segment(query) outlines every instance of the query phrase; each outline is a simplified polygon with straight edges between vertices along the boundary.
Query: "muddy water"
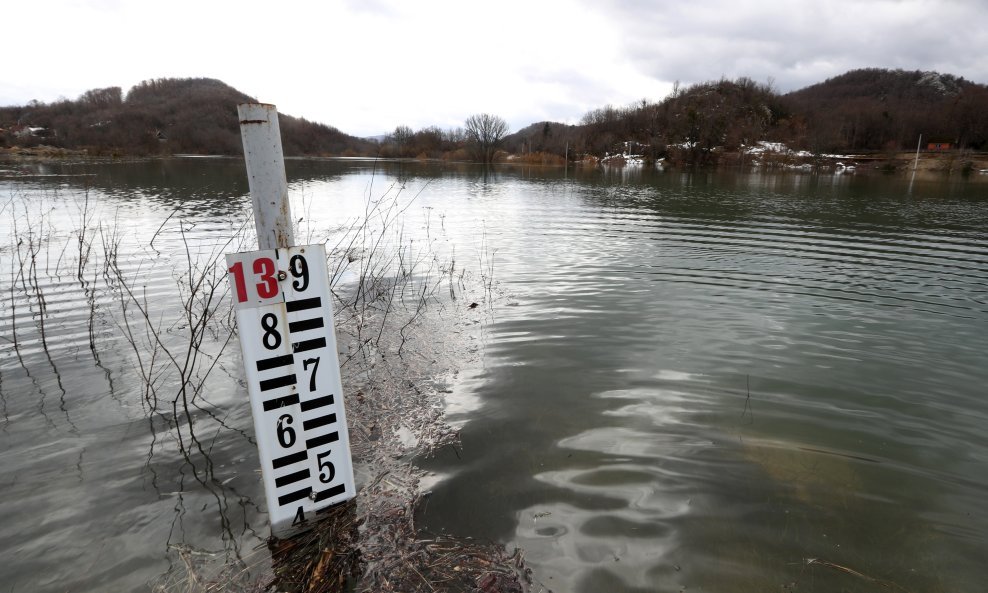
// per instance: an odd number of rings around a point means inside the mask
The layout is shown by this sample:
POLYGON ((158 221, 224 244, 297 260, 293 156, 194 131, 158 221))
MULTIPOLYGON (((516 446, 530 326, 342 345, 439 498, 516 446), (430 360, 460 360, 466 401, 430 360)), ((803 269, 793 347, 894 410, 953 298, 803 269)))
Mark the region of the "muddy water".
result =
MULTIPOLYGON (((732 590, 870 591, 892 582, 911 591, 977 591, 987 574, 988 523, 983 504, 988 487, 988 363, 988 184, 974 180, 915 180, 867 176, 610 171, 498 170, 360 162, 289 161, 292 197, 306 241, 334 241, 374 200, 399 195, 389 242, 415 245, 413 252, 488 288, 471 314, 481 332, 447 398, 449 418, 461 428, 463 446, 421 463, 430 473, 431 498, 418 520, 425 529, 494 540, 523 548, 539 584, 556 591, 732 590)), ((3 163, 18 176, 0 179, 2 310, 0 470, 0 571, 11 590, 140 590, 191 551, 234 561, 253 556, 267 529, 236 345, 223 350, 223 331, 206 334, 203 347, 216 359, 193 406, 180 405, 173 375, 162 376, 151 398, 140 368, 164 369, 128 341, 117 284, 96 265, 79 275, 77 261, 99 262, 106 236, 116 237, 118 267, 159 309, 166 337, 187 333, 178 305, 190 261, 208 263, 245 219, 246 189, 240 162, 225 160, 175 160, 133 163, 34 165, 3 163), (82 225, 94 248, 80 251, 82 225)), ((341 287, 355 280, 353 268, 340 276, 341 287)))

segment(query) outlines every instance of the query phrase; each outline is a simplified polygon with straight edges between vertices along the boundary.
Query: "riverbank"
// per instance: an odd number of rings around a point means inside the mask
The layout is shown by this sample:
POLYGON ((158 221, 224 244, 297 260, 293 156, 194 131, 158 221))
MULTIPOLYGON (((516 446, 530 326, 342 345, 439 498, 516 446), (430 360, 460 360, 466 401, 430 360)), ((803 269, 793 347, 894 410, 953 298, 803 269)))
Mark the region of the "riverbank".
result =
POLYGON ((0 155, 5 155, 13 157, 33 157, 52 158, 74 156, 88 156, 89 152, 84 149, 79 150, 62 148, 46 145, 39 145, 28 147, 17 146, 9 147, 0 147, 0 155))
MULTIPOLYGON (((760 142, 755 146, 733 151, 715 148, 710 151, 680 146, 670 148, 666 156, 653 161, 645 155, 626 153, 609 154, 602 158, 588 156, 577 162, 582 167, 630 167, 655 166, 664 168, 749 169, 787 170, 811 172, 840 173, 858 172, 909 173, 915 172, 948 176, 954 175, 969 176, 988 173, 988 153, 965 151, 920 152, 917 159, 917 153, 908 151, 835 154, 819 154, 791 149, 780 143, 760 142)), ((515 164, 541 164, 537 160, 506 157, 505 162, 515 164)))
MULTIPOLYGON (((815 154, 805 151, 796 151, 778 143, 761 142, 756 146, 736 151, 726 151, 716 148, 706 153, 705 158, 699 159, 688 148, 676 147, 666 156, 653 162, 643 155, 626 153, 607 154, 603 157, 589 156, 570 162, 569 166, 588 167, 630 167, 655 165, 667 168, 757 168, 846 173, 851 172, 912 173, 914 169, 919 173, 950 176, 957 175, 968 177, 983 175, 988 179, 988 153, 956 150, 934 152, 920 151, 918 159, 915 151, 833 154, 815 154)), ((74 157, 84 159, 105 160, 109 155, 93 155, 85 150, 73 150, 44 145, 32 147, 0 147, 0 157, 32 159, 61 159, 74 157)), ((567 164, 562 156, 539 152, 522 154, 500 153, 495 163, 502 165, 561 167, 567 164)), ((201 158, 208 155, 170 155, 166 157, 140 157, 115 154, 110 158, 201 158)), ((399 161, 430 162, 435 159, 397 159, 368 157, 377 161, 399 161)), ((471 161, 442 159, 436 162, 469 165, 471 161)), ((297 157, 302 159, 347 158, 351 157, 297 157)))
POLYGON ((802 151, 791 151, 783 145, 770 144, 760 150, 726 154, 722 158, 722 165, 743 165, 746 160, 754 167, 799 169, 829 172, 873 171, 883 173, 930 173, 949 176, 954 175, 967 176, 984 172, 988 174, 988 153, 978 153, 967 151, 920 152, 917 158, 916 152, 903 151, 874 153, 858 153, 817 155, 802 151))

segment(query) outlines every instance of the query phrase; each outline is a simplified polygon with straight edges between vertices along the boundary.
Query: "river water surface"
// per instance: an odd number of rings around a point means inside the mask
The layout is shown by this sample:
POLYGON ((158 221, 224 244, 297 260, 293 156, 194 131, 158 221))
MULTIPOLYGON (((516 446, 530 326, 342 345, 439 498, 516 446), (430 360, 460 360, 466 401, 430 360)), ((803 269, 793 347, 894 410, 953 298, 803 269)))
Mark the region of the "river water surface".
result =
MULTIPOLYGON (((903 179, 882 176, 615 170, 495 169, 355 161, 288 161, 291 192, 309 241, 330 241, 379 194, 403 192, 402 238, 419 242, 487 285, 483 304, 467 311, 480 328, 479 362, 464 363, 447 396, 447 418, 461 429, 462 446, 421 461, 431 493, 417 520, 424 530, 492 540, 523 549, 539 591, 980 591, 988 577, 988 392, 988 184, 982 179, 903 179)), ((239 160, 172 160, 128 163, 2 164, 19 176, 0 179, 5 211, 0 232, 3 343, 0 358, 3 428, 0 432, 0 574, 10 590, 140 590, 174 563, 176 551, 248 557, 267 534, 236 344, 221 352, 222 334, 205 340, 217 353, 196 446, 210 450, 204 467, 174 426, 153 412, 137 369, 143 356, 130 347, 113 292, 96 292, 97 277, 77 274, 80 219, 94 227, 115 219, 122 268, 155 300, 180 296, 187 261, 248 247, 226 244, 250 204, 239 160)), ((167 332, 186 332, 179 315, 167 332)))

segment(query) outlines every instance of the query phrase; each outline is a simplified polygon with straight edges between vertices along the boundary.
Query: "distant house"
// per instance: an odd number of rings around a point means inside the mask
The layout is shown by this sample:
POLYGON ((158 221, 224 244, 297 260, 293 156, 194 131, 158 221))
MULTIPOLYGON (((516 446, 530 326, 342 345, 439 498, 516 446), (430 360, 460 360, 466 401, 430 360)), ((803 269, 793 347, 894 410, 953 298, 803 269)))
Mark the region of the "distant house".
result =
POLYGON ((14 131, 14 136, 18 138, 39 137, 44 137, 48 136, 48 132, 47 128, 41 127, 22 126, 14 131))
POLYGON ((936 141, 930 141, 928 144, 927 150, 936 152, 949 150, 953 147, 951 141, 944 141, 938 140, 936 141))

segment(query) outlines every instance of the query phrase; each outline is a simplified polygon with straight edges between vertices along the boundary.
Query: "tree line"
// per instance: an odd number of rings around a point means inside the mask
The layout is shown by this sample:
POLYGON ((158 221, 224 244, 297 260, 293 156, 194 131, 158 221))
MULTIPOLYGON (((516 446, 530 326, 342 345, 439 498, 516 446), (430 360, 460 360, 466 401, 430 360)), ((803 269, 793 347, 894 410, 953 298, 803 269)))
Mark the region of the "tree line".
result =
MULTIPOLYGON (((772 82, 758 83, 746 77, 705 82, 682 87, 676 84, 669 96, 657 101, 645 99, 625 107, 604 106, 587 112, 577 125, 540 121, 510 134, 505 120, 489 113, 470 116, 461 128, 443 129, 432 126, 415 131, 402 124, 379 142, 352 136, 326 125, 280 114, 285 154, 291 155, 360 156, 493 162, 514 154, 516 158, 533 157, 530 162, 556 162, 632 152, 649 160, 667 159, 690 164, 704 164, 762 141, 781 142, 793 149, 822 153, 913 149, 919 136, 968 150, 988 150, 988 87, 946 73, 862 68, 785 95, 774 90, 772 82)), ((240 154, 242 150, 235 105, 253 99, 215 79, 159 79, 144 81, 124 94, 119 87, 89 90, 77 99, 0 108, 0 146, 47 144, 68 148, 84 148, 94 153, 161 154, 175 153, 240 154)))
MULTIPOLYGON (((862 68, 798 91, 782 94, 775 90, 771 81, 762 84, 745 77, 698 83, 684 87, 676 84, 668 97, 658 101, 643 100, 624 107, 604 106, 587 112, 575 126, 547 121, 534 123, 498 140, 493 147, 502 155, 550 155, 562 159, 600 158, 616 154, 637 154, 648 160, 666 159, 687 164, 707 164, 763 141, 783 143, 790 148, 819 154, 865 151, 893 151, 914 149, 921 133, 925 140, 948 142, 956 148, 988 151, 988 87, 950 75, 930 72, 862 68)), ((401 125, 382 144, 381 155, 412 158, 475 158, 492 154, 473 141, 474 154, 463 150, 473 137, 465 129, 445 130, 426 128, 417 132, 401 125)))

